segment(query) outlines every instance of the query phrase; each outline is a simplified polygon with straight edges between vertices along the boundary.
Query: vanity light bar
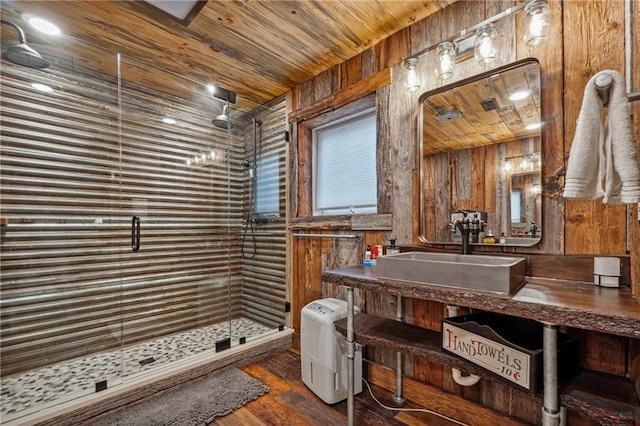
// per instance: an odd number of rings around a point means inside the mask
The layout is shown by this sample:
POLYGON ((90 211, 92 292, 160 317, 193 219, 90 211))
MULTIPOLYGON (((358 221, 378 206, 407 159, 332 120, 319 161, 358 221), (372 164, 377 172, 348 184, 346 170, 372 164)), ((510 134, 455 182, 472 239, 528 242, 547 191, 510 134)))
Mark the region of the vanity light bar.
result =
POLYGON ((524 8, 529 3, 524 2, 512 7, 508 8, 502 12, 461 31, 460 33, 420 51, 411 56, 413 57, 417 57, 434 50, 443 42, 450 42, 457 43, 463 40, 471 37, 475 35, 476 31, 480 28, 491 24, 524 8))

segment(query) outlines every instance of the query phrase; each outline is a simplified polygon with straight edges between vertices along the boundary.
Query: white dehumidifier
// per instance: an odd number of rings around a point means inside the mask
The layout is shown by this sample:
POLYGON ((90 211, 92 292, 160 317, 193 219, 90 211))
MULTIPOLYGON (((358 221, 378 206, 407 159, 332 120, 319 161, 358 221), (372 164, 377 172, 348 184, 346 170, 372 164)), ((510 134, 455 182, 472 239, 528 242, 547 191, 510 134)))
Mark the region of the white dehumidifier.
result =
MULTIPOLYGON (((346 338, 335 330, 332 322, 347 317, 347 302, 333 298, 327 298, 314 301, 305 306, 301 313, 301 346, 302 380, 313 392, 325 402, 331 404, 347 399, 348 385, 348 363, 346 338)), ((362 351, 355 351, 354 362, 354 394, 362 392, 362 351)), ((354 313, 358 313, 359 309, 354 306, 354 313)))

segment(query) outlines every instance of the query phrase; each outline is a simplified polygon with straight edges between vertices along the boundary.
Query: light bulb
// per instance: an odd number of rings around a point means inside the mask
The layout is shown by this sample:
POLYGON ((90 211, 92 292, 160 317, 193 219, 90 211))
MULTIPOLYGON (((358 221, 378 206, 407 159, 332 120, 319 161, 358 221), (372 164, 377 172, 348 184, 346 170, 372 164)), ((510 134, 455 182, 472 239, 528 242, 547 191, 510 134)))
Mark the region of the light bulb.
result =
POLYGON ((53 88, 44 84, 38 83, 32 83, 31 86, 35 89, 42 92, 48 93, 53 92, 53 88))
POLYGON ((444 80, 452 77, 455 69, 456 49, 454 43, 450 42, 443 42, 438 45, 437 49, 437 53, 439 60, 439 66, 436 70, 436 74, 439 79, 444 80))
POLYGON ((476 37, 474 43, 474 56, 480 65, 487 65, 493 63, 497 58, 499 48, 498 45, 498 34, 493 24, 490 23, 478 29, 476 33, 476 37))
POLYGON ((405 86, 407 90, 412 92, 418 90, 420 87, 420 82, 419 82, 416 70, 416 66, 418 62, 418 58, 409 58, 405 60, 404 65, 406 69, 406 79, 405 86))
POLYGON ((506 163, 505 161, 504 168, 503 166, 504 171, 509 172, 512 170, 512 165, 511 161, 507 161, 506 163))
POLYGON ((515 92, 509 95, 509 100, 513 101, 517 101, 525 99, 531 95, 532 94, 531 90, 527 89, 523 89, 515 92))
POLYGON ((546 1, 547 0, 533 0, 525 6, 524 13, 524 23, 525 31, 523 35, 523 41, 530 46, 536 46, 542 44, 548 39, 551 27, 549 20, 550 10, 546 1))

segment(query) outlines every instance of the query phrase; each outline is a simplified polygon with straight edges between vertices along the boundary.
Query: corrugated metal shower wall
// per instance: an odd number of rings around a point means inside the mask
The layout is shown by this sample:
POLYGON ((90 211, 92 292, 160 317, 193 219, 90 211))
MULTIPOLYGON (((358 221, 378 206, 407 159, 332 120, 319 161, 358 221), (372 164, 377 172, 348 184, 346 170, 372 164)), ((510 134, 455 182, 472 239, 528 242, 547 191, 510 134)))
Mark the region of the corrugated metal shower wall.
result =
MULTIPOLYGON (((244 227, 245 237, 244 257, 242 265, 242 311, 244 316, 273 327, 285 324, 285 316, 284 305, 286 297, 286 185, 286 155, 287 143, 285 139, 286 121, 286 104, 284 98, 280 98, 268 105, 269 109, 256 109, 256 117, 262 124, 257 128, 258 144, 254 158, 253 129, 247 129, 244 134, 246 146, 246 158, 252 161, 255 157, 257 161, 257 190, 254 194, 251 209, 254 226, 244 227), (256 210, 257 199, 272 201, 276 207, 272 210, 264 211, 256 210), (252 243, 255 236, 255 247, 252 243)), ((249 208, 248 202, 251 197, 246 196, 244 200, 245 216, 249 208)), ((245 180, 245 194, 251 190, 250 180, 245 180)))
MULTIPOLYGON (((262 308, 257 296, 243 296, 241 274, 244 267, 240 254, 240 236, 243 214, 243 172, 244 146, 241 138, 227 145, 227 134, 211 125, 212 113, 144 88, 123 86, 122 146, 119 139, 117 112, 117 87, 114 80, 109 81, 56 72, 41 73, 39 80, 56 88, 55 93, 43 94, 31 89, 31 71, 2 62, 1 214, 1 336, 2 375, 11 374, 48 364, 226 320, 249 311, 272 322, 282 323, 270 303, 262 308), (142 239, 140 252, 131 252, 131 216, 141 215, 142 239), (215 151, 217 160, 204 167, 186 167, 186 158, 215 151), (158 120, 158 111, 169 106, 179 123, 173 127, 158 120), (227 157, 232 168, 228 174, 227 157)), ((269 282, 267 298, 283 289, 278 265, 266 267, 269 282)), ((260 270, 243 285, 249 289, 259 287, 260 270)), ((262 262, 283 263, 284 256, 262 262)))

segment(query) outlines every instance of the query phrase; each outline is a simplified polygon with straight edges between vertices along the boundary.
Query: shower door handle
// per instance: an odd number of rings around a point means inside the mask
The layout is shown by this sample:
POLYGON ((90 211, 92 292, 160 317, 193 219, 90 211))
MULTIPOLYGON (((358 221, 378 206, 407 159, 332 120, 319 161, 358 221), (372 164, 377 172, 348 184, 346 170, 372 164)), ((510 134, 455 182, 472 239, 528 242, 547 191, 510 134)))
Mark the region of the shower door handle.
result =
POLYGON ((140 216, 132 216, 131 233, 131 238, 132 250, 135 252, 139 251, 140 247, 140 216))

